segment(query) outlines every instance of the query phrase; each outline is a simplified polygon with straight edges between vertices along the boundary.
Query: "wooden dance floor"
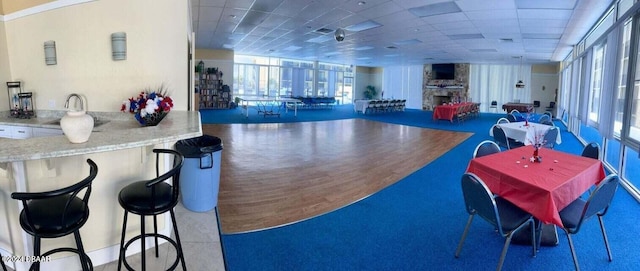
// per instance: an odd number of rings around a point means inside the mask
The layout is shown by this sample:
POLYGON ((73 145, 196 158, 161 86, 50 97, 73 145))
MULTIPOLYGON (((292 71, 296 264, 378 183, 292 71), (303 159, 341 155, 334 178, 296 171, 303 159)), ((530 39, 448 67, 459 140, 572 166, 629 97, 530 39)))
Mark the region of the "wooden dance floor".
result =
POLYGON ((204 134, 220 137, 223 142, 221 180, 218 203, 218 209, 222 233, 238 233, 274 227, 300 221, 332 211, 371 195, 407 176, 440 156, 469 137, 470 133, 453 132, 413 127, 359 119, 331 121, 266 124, 219 124, 203 125, 204 134))

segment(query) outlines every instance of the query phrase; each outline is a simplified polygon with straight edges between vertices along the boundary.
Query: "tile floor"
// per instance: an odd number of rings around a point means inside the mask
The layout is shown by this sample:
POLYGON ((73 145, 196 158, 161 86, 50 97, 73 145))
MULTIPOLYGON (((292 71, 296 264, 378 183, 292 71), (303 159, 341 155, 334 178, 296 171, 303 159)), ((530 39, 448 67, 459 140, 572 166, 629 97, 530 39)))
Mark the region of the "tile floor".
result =
MULTIPOLYGON (((207 212, 200 213, 189 211, 180 204, 175 209, 177 222, 185 257, 186 266, 188 270, 197 271, 212 271, 225 270, 218 230, 216 215, 214 210, 207 212)), ((147 266, 146 270, 166 270, 172 264, 176 257, 175 250, 166 243, 160 246, 160 257, 156 259, 154 249, 147 249, 146 254, 147 266)), ((94 271, 110 271, 117 270, 118 263, 115 261, 107 264, 95 267, 94 271)), ((128 259, 129 264, 138 271, 140 268, 140 255, 131 255, 128 259)), ((183 270, 179 263, 179 267, 175 270, 183 270)))
MULTIPOLYGON (((178 227, 185 256, 185 260, 187 269, 193 271, 224 271, 225 269, 222 253, 215 210, 200 213, 187 210, 180 202, 175 210, 178 227)), ((147 249, 146 254, 147 266, 146 270, 167 270, 172 265, 176 258, 176 254, 174 248, 165 243, 160 246, 159 253, 160 257, 156 258, 154 249, 147 249)), ((119 262, 115 261, 110 263, 94 267, 95 271, 116 271, 119 262)), ((136 270, 141 270, 140 265, 141 260, 139 254, 127 258, 128 263, 136 270)), ((180 263, 175 270, 183 270, 180 263)), ((122 270, 126 270, 123 266, 122 270)))
MULTIPOLYGON (((215 210, 201 213, 193 212, 185 209, 180 202, 175 210, 178 227, 184 252, 187 269, 193 271, 224 271, 225 269, 222 253, 215 210)), ((160 257, 156 258, 154 249, 147 249, 146 254, 147 266, 146 270, 167 270, 176 258, 175 250, 166 243, 160 246, 159 253, 160 257)), ((110 263, 94 267, 94 271, 116 271, 119 262, 115 261, 110 263)), ((128 258, 128 263, 137 270, 140 270, 140 255, 133 255, 128 258)), ((183 270, 180 263, 176 270, 183 270)), ((122 270, 126 270, 123 266, 122 270)))
MULTIPOLYGON (((195 271, 223 271, 225 270, 220 243, 220 236, 218 233, 218 222, 216 218, 215 210, 201 213, 192 212, 184 208, 181 202, 175 208, 177 225, 184 252, 188 270, 195 271)), ((147 249, 146 255, 147 261, 147 270, 167 270, 173 263, 176 258, 176 253, 174 248, 165 243, 160 246, 160 257, 156 258, 154 249, 147 249)), ((106 264, 94 267, 94 271, 113 271, 118 270, 118 261, 114 261, 106 264)), ((128 256, 127 261, 131 266, 137 270, 141 270, 140 265, 140 254, 128 256)), ((181 264, 174 270, 183 270, 181 264)), ((126 270, 123 266, 122 270, 126 270)))

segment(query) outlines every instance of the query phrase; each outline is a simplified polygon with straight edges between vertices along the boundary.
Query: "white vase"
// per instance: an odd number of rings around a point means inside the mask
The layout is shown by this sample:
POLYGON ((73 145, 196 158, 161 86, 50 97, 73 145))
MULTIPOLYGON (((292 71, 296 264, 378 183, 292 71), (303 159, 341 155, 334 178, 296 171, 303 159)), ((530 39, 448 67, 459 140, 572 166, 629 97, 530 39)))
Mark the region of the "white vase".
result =
POLYGON ((91 134, 92 130, 94 126, 94 120, 91 116, 86 114, 86 111, 68 111, 65 116, 63 116, 60 122, 60 125, 65 135, 71 143, 82 143, 87 142, 91 134))

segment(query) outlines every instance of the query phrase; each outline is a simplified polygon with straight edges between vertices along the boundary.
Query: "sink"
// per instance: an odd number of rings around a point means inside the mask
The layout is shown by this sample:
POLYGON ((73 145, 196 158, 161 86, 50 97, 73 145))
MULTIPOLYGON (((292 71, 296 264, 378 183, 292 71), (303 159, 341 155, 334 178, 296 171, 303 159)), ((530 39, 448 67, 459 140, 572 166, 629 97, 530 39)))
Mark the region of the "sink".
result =
MULTIPOLYGON (((109 122, 110 121, 104 120, 94 120, 94 128, 97 127, 98 127, 109 122)), ((45 123, 47 124, 52 125, 60 125, 60 119, 55 120, 50 122, 45 123)))

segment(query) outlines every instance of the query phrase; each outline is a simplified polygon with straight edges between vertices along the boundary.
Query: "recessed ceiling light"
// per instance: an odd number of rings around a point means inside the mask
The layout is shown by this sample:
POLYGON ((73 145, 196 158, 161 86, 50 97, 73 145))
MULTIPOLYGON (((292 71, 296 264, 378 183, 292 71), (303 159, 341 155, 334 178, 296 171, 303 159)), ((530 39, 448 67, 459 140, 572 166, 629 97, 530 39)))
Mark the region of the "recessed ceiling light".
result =
POLYGON ((353 48, 355 49, 353 50, 360 51, 374 49, 374 47, 370 46, 362 46, 360 47, 353 48))
POLYGON ((364 5, 367 3, 364 1, 359 1, 358 4, 360 6, 364 5))
POLYGON ((417 39, 410 39, 408 40, 397 41, 393 42, 393 43, 397 45, 408 45, 421 43, 423 42, 417 39))
POLYGON ((354 32, 357 32, 366 30, 382 26, 382 24, 376 22, 371 20, 370 20, 348 26, 343 29, 354 32))
POLYGON ((237 16, 235 15, 229 15, 229 17, 233 19, 237 18, 237 16))
POLYGON ((418 17, 425 17, 444 14, 455 13, 461 12, 461 10, 455 2, 451 1, 452 2, 445 2, 433 4, 426 5, 417 7, 409 8, 408 11, 418 17))

